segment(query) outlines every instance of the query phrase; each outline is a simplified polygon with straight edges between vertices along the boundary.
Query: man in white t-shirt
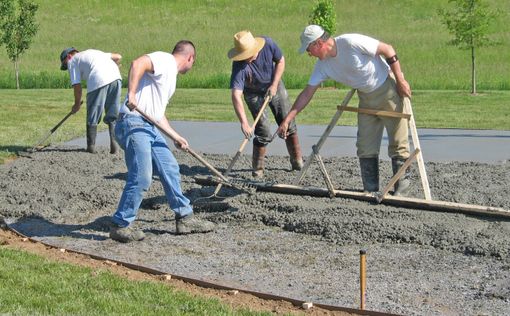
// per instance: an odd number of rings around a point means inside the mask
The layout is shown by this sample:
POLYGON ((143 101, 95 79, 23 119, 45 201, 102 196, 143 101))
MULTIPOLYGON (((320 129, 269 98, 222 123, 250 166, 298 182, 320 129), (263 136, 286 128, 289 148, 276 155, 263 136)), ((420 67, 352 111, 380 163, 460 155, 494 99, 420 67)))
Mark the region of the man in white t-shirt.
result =
POLYGON ((120 98, 122 85, 121 80, 121 75, 118 66, 122 57, 119 53, 107 53, 94 49, 90 49, 80 52, 73 47, 63 49, 60 55, 61 65, 61 70, 68 70, 70 76, 71 84, 73 85, 75 101, 71 111, 75 113, 79 111, 82 103, 82 90, 81 81, 87 81, 87 130, 86 134, 87 138, 87 151, 91 153, 96 153, 95 144, 97 128, 103 113, 104 108, 105 114, 103 121, 109 126, 110 140, 110 153, 115 154, 118 150, 118 146, 115 141, 114 132, 114 123, 117 118, 120 105, 120 98))
MULTIPOLYGON (((356 89, 359 97, 359 107, 369 109, 402 112, 403 106, 402 97, 411 97, 411 89, 404 77, 394 48, 390 45, 367 36, 358 34, 346 34, 333 38, 318 25, 308 25, 301 35, 301 42, 300 53, 307 51, 309 55, 318 58, 313 72, 305 89, 300 93, 287 117, 279 126, 278 133, 281 137, 286 138, 289 124, 301 110, 305 108, 323 81, 327 79, 331 79, 356 89)), ((392 160, 392 170, 395 174, 409 156, 408 125, 405 119, 381 117, 358 113, 357 155, 360 161, 360 167, 364 190, 368 192, 377 192, 379 188, 379 153, 384 127, 387 131, 389 144, 388 153, 392 160)), ((408 193, 410 184, 410 169, 405 174, 395 185, 395 195, 404 195, 408 193)))
POLYGON ((110 238, 122 242, 126 242, 142 240, 145 236, 143 231, 135 229, 131 224, 135 219, 145 191, 149 190, 153 173, 157 174, 163 186, 170 207, 175 214, 177 234, 212 231, 215 227, 212 222, 201 220, 193 216, 193 210, 188 199, 183 195, 180 184, 179 165, 158 128, 145 119, 133 109, 137 108, 144 112, 162 125, 170 134, 174 140, 176 147, 185 150, 188 146, 187 140, 171 128, 165 114, 167 104, 175 91, 177 74, 184 74, 193 67, 195 59, 195 48, 192 42, 184 40, 176 44, 171 54, 159 51, 141 56, 132 62, 129 74, 128 92, 125 102, 121 108, 115 131, 118 144, 124 149, 126 165, 128 170, 126 184, 117 209, 113 217, 114 226, 110 232, 110 238))

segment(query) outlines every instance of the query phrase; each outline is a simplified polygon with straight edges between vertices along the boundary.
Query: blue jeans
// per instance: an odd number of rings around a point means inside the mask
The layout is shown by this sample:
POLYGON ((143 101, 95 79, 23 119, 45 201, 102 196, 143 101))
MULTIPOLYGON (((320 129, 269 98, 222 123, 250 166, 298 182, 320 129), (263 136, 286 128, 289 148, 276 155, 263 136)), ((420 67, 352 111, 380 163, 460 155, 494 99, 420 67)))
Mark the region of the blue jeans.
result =
POLYGON ((125 160, 128 171, 127 181, 117 209, 113 217, 113 222, 122 227, 126 227, 135 220, 140 205, 145 191, 149 189, 152 179, 153 171, 158 175, 162 183, 170 208, 174 211, 176 218, 187 216, 193 212, 189 199, 184 196, 181 190, 180 181, 179 165, 168 146, 165 139, 157 128, 139 116, 129 114, 120 116, 115 128, 116 139, 125 154, 125 160))

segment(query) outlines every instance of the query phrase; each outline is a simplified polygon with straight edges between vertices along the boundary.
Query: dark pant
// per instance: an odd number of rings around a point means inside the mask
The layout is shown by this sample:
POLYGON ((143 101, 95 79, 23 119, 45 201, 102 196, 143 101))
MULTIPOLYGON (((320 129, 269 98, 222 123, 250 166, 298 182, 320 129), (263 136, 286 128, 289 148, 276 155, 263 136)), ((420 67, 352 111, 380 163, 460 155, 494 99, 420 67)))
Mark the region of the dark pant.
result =
MULTIPOLYGON (((291 105, 283 81, 280 81, 278 87, 276 95, 272 99, 269 104, 269 106, 273 114, 277 124, 280 125, 291 109, 291 105)), ((275 131, 271 131, 270 121, 267 114, 267 108, 257 124, 254 132, 255 136, 253 142, 254 145, 260 147, 265 146, 271 142, 271 139, 275 131)), ((254 119, 257 116, 264 102, 264 94, 248 93, 244 92, 244 98, 254 119)), ((294 119, 289 125, 288 131, 289 135, 296 132, 296 125, 294 119)))
POLYGON ((121 86, 121 80, 116 80, 87 94, 87 125, 98 125, 101 119, 103 112, 103 108, 106 112, 103 121, 107 124, 113 122, 117 119, 120 107, 121 86))

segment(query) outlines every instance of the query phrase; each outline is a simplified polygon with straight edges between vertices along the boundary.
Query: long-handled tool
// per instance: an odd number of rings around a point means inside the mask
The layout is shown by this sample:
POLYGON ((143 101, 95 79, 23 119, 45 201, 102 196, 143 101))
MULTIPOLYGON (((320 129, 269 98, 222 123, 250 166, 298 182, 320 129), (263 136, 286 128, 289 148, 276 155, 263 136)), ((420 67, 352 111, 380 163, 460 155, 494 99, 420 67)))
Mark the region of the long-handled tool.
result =
MULTIPOLYGON (((189 146, 186 151, 196 159, 198 160, 206 167, 216 176, 221 179, 225 183, 234 186, 229 179, 228 179, 202 157, 191 149, 189 146)), ((147 120, 158 128, 161 132, 174 141, 176 140, 173 135, 169 132, 161 124, 156 121, 150 116, 143 111, 135 107, 135 110, 140 114, 147 120)))
POLYGON ((338 121, 343 112, 343 110, 347 105, 350 100, 355 93, 356 89, 351 89, 347 94, 344 99, 341 105, 337 109, 337 111, 331 120, 325 131, 319 140, 317 144, 314 144, 315 148, 310 155, 306 161, 302 169, 296 178, 294 182, 295 185, 299 185, 299 184, 303 179, 312 162, 314 161, 320 150, 322 146, 333 129, 338 121))
POLYGON ((46 134, 27 152, 34 152, 38 150, 40 145, 46 141, 65 121, 72 115, 75 114, 71 111, 56 125, 46 134))
MULTIPOLYGON (((224 173, 225 176, 228 176, 232 169, 235 164, 241 155, 245 147, 248 143, 249 139, 247 136, 243 141, 241 145, 236 153, 230 162, 225 172, 224 173)), ((262 115, 263 115, 264 111, 271 99, 271 95, 267 95, 265 98, 264 102, 257 115, 252 125, 252 129, 255 129, 256 126, 262 115)), ((216 196, 220 190, 223 184, 219 183, 215 189, 213 196, 216 196)))

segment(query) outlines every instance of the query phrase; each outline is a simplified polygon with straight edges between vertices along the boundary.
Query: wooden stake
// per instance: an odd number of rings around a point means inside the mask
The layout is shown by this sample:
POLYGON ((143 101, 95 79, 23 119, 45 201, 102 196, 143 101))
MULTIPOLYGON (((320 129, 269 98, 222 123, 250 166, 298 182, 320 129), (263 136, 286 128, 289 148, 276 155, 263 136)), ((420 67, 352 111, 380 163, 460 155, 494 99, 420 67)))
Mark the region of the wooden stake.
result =
POLYGON ((366 250, 360 250, 360 309, 363 310, 365 309, 366 293, 366 250))

